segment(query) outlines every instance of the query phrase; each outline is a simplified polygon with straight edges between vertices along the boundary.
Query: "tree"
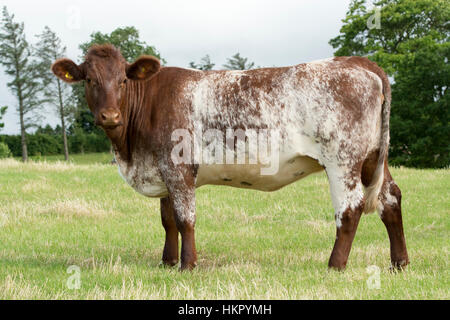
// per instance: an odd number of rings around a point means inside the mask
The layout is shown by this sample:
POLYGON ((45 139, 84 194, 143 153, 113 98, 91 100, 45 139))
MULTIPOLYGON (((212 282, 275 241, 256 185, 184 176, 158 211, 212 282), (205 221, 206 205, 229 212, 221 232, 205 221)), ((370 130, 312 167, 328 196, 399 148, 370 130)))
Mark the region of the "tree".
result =
POLYGON ((202 58, 201 59, 199 63, 197 64, 193 61, 189 63, 189 66, 192 68, 200 70, 204 70, 204 71, 208 70, 212 70, 215 64, 211 62, 210 56, 208 55, 207 55, 202 58))
MULTIPOLYGON (((11 156, 11 152, 7 144, 2 141, 0 141, 0 159, 3 158, 5 158, 11 156)), ((7 108, 6 106, 2 106, 4 107, 0 107, 0 120, 1 122, 2 118, 6 112, 7 108)), ((0 129, 4 127, 4 123, 0 122, 0 129)))
MULTIPOLYGON (((7 106, 2 106, 4 107, 0 107, 0 121, 1 121, 6 112, 7 108, 7 106)), ((4 127, 4 123, 0 122, 0 129, 4 127)))
MULTIPOLYGON (((108 43, 112 44, 120 50, 123 56, 128 62, 132 62, 137 59, 140 55, 151 55, 157 57, 164 64, 165 60, 161 58, 160 53, 152 46, 140 40, 139 32, 136 28, 131 26, 132 27, 117 28, 109 34, 105 34, 100 32, 95 32, 91 34, 90 41, 80 44, 79 46, 84 56, 92 45, 97 44, 103 44, 108 43)), ((76 112, 74 122, 74 126, 80 128, 87 133, 95 133, 103 136, 107 139, 103 131, 94 125, 94 118, 87 105, 85 97, 84 85, 80 83, 76 84, 72 85, 72 95, 74 103, 76 106, 76 112)), ((71 131, 75 133, 80 131, 73 128, 71 131)))
POLYGON ((254 62, 248 62, 248 58, 241 57, 239 53, 236 53, 235 55, 230 58, 227 59, 227 63, 223 65, 224 68, 228 70, 246 70, 254 68, 255 65, 254 62))
POLYGON ((373 2, 376 10, 370 10, 368 1, 360 0, 353 0, 343 21, 343 25, 338 36, 330 40, 330 44, 336 49, 335 56, 356 55, 366 56, 381 65, 393 80, 392 89, 391 136, 390 160, 395 164, 419 167, 447 167, 450 163, 450 116, 448 84, 450 83, 450 68, 448 63, 450 56, 450 4, 444 0, 382 0, 373 2), (374 26, 371 22, 375 18, 379 19, 379 26, 374 26))
POLYGON ((22 160, 27 162, 28 158, 26 135, 26 129, 35 125, 37 121, 37 114, 33 113, 37 107, 39 107, 43 101, 39 95, 41 87, 38 78, 36 63, 30 59, 31 51, 28 43, 25 38, 24 29, 24 24, 14 22, 14 15, 10 15, 5 5, 1 14, 3 14, 0 31, 0 62, 5 68, 6 74, 12 77, 12 81, 7 83, 7 85, 16 97, 18 102, 17 110, 19 114, 21 135, 22 151, 22 160))
POLYGON ((109 43, 120 49, 123 56, 130 63, 137 59, 141 55, 151 55, 156 57, 164 63, 166 62, 161 58, 159 52, 152 46, 147 44, 143 41, 140 40, 139 31, 135 27, 131 26, 130 27, 118 28, 113 31, 109 34, 104 34, 100 32, 95 32, 90 35, 91 41, 83 43, 79 46, 83 53, 83 57, 87 53, 88 49, 94 44, 104 44, 109 43))
POLYGON ((62 45, 61 41, 53 31, 47 26, 46 26, 41 34, 37 35, 39 41, 36 45, 36 52, 39 62, 40 75, 43 85, 43 93, 50 105, 55 108, 55 110, 61 122, 61 131, 64 149, 65 160, 69 161, 69 153, 66 130, 66 121, 73 111, 68 104, 71 96, 71 93, 67 85, 58 78, 54 76, 50 69, 53 62, 59 58, 64 57, 66 53, 66 47, 62 45))

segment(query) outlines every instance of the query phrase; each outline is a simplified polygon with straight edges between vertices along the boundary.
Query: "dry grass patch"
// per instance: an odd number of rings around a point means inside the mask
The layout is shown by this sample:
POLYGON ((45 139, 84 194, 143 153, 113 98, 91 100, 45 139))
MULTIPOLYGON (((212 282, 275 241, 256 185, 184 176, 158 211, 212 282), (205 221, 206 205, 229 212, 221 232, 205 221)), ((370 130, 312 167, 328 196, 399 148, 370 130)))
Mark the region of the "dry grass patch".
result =
POLYGON ((35 210, 39 214, 45 214, 52 213, 60 216, 69 217, 97 217, 95 218, 103 217, 114 214, 112 210, 103 208, 99 202, 88 202, 83 199, 69 199, 71 200, 54 201, 48 204, 39 207, 35 210))
POLYGON ((83 199, 70 199, 66 200, 58 200, 43 204, 38 201, 21 202, 17 201, 10 203, 4 203, 0 205, 0 226, 4 226, 8 224, 16 222, 20 219, 26 219, 35 218, 39 215, 54 214, 58 216, 67 218, 78 217, 85 217, 102 218, 113 215, 115 211, 103 207, 101 203, 97 202, 89 202, 83 199))
POLYGON ((22 275, 7 275, 0 283, 0 296, 4 299, 21 300, 28 299, 31 297, 45 297, 45 295, 40 287, 32 284, 25 280, 22 275))

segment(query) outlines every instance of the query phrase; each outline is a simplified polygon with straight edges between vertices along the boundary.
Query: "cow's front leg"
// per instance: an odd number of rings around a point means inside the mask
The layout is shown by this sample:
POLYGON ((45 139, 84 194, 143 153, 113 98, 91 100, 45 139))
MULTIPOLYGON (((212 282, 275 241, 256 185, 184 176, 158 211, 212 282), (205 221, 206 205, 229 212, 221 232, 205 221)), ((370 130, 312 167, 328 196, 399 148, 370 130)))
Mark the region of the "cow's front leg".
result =
POLYGON ((195 189, 188 189, 186 190, 178 190, 171 192, 169 197, 171 201, 171 205, 173 206, 175 220, 177 228, 181 235, 182 240, 181 255, 181 270, 191 270, 197 265, 197 256, 195 244, 195 222, 196 218, 195 213, 195 189))
POLYGON ((160 202, 161 210, 161 214, 162 224, 166 232, 164 249, 162 257, 162 261, 163 265, 170 266, 175 266, 178 262, 178 230, 177 228, 172 205, 170 200, 167 196, 167 198, 162 198, 160 202))
POLYGON ((195 211, 195 168, 191 165, 183 163, 175 165, 171 159, 166 159, 162 158, 160 161, 160 170, 167 187, 169 195, 169 204, 172 209, 176 227, 181 235, 182 242, 181 251, 181 270, 191 270, 197 265, 197 259, 194 230, 196 218, 195 211))

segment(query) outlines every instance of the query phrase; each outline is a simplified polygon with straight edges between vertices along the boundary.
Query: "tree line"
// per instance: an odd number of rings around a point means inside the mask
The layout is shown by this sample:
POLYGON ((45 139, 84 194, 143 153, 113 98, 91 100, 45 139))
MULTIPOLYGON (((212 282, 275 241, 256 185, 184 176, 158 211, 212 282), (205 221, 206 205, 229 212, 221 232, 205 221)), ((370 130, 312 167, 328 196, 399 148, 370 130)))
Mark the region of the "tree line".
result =
MULTIPOLYGON (((448 90, 450 79, 449 55, 450 51, 450 6, 447 0, 382 0, 376 1, 352 0, 338 36, 330 40, 336 56, 349 55, 365 56, 379 64, 389 74, 392 84, 391 135, 390 158, 391 164, 418 167, 448 167, 450 163, 450 100, 448 90), (374 19, 378 23, 370 24, 374 19)), ((87 106, 83 84, 66 85, 51 74, 50 67, 53 61, 66 55, 66 48, 56 34, 48 26, 36 37, 37 43, 31 46, 26 39, 23 23, 15 22, 13 15, 4 6, 0 31, 0 62, 11 80, 7 85, 16 98, 21 132, 19 136, 0 135, 0 153, 21 156, 25 162, 29 155, 64 153, 67 161, 70 153, 106 151, 111 147, 103 131, 95 126, 93 116, 87 106), (44 112, 44 107, 51 107, 61 123, 55 128, 38 126, 44 112), (27 132, 31 128, 36 129, 32 135, 27 132)), ((141 40, 137 29, 133 27, 116 28, 109 34, 98 32, 91 33, 89 41, 79 45, 83 57, 92 44, 111 43, 120 49, 125 59, 130 63, 143 54, 157 56, 164 65, 165 61, 156 48, 141 40)), ((255 64, 236 52, 221 68, 231 70, 243 70, 255 68, 255 64)), ((215 65, 208 54, 197 62, 191 61, 188 67, 203 70, 213 70, 215 65)), ((1 120, 6 109, 4 105, 0 110, 0 130, 2 126, 1 120)))

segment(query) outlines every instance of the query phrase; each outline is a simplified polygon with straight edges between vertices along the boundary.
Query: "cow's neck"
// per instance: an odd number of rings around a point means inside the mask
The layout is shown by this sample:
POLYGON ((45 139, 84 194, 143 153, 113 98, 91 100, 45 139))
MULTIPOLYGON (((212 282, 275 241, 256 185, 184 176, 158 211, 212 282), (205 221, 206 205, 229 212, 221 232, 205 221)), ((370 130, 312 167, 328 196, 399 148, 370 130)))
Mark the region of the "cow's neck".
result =
POLYGON ((121 159, 128 162, 132 161, 132 156, 136 149, 144 146, 139 145, 143 142, 142 136, 144 131, 148 131, 150 128, 150 110, 150 106, 146 106, 144 102, 144 98, 146 82, 128 81, 125 96, 120 107, 123 119, 123 125, 115 130, 106 133, 111 141, 114 149, 119 155, 121 159))

